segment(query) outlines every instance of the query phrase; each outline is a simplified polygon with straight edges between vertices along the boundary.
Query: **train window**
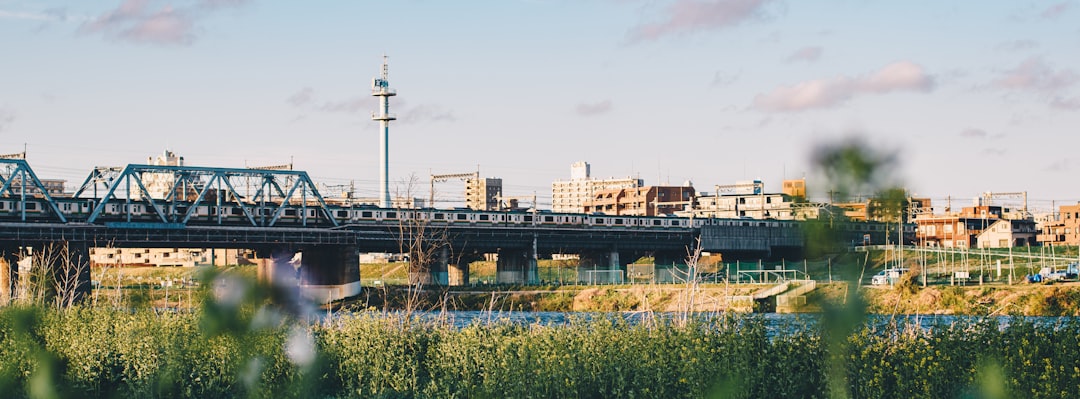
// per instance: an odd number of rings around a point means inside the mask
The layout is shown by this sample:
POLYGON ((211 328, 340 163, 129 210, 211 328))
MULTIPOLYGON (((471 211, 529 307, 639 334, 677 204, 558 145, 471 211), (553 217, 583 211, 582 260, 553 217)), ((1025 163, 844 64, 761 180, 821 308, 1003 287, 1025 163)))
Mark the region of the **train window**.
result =
POLYGON ((63 203, 63 211, 70 211, 71 209, 71 204, 69 204, 65 203, 64 205, 63 203))
POLYGON ((654 226, 660 226, 662 225, 662 221, 660 220, 654 220, 653 223, 654 226))
POLYGON ((479 214, 479 220, 484 221, 488 221, 489 219, 489 215, 485 214, 481 214, 480 216, 479 214))
POLYGON ((465 220, 467 219, 467 215, 465 214, 456 214, 456 220, 465 220))
POLYGON ((595 218, 594 220, 594 224, 602 224, 604 223, 603 218, 595 218))
POLYGON ((554 217, 552 216, 545 216, 543 220, 545 222, 552 222, 554 221, 554 217))
POLYGON ((523 221, 526 222, 531 222, 533 221, 533 217, 529 215, 525 215, 527 216, 523 216, 523 221))
POLYGON ((35 203, 29 202, 27 203, 26 204, 26 210, 36 210, 37 208, 37 204, 35 203))
POLYGON ((361 218, 371 218, 372 216, 372 212, 370 211, 362 211, 361 214, 361 218))
POLYGON ((620 225, 624 224, 624 220, 620 218, 615 218, 613 222, 616 225, 620 225))
POLYGON ((397 217, 397 213, 395 212, 386 212, 385 215, 385 219, 396 219, 397 217))
POLYGON ((436 213, 435 215, 434 213, 434 219, 437 220, 444 220, 445 218, 445 214, 440 213, 436 213))
POLYGON ((284 211, 284 215, 287 216, 296 216, 297 214, 295 209, 287 209, 284 211))
POLYGON ((340 218, 346 218, 348 213, 347 211, 342 210, 338 210, 337 213, 337 217, 340 218))
POLYGON ((243 213, 242 209, 238 207, 233 207, 231 213, 233 215, 243 215, 243 213))
POLYGON ((5 208, 5 206, 6 202, 0 202, 0 210, 6 209, 5 208))

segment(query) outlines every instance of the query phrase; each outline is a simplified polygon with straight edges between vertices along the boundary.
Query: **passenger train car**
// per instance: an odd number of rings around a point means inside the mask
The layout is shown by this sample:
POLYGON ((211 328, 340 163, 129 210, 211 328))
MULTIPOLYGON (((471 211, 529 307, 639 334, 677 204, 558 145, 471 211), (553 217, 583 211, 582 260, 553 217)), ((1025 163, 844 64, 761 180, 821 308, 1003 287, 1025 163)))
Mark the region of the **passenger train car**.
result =
MULTIPOLYGON (((513 211, 480 211, 462 208, 452 209, 385 209, 367 205, 328 205, 329 216, 317 205, 293 203, 281 207, 279 203, 247 204, 225 203, 221 205, 205 202, 195 204, 188 202, 163 202, 156 205, 157 211, 145 202, 117 199, 107 202, 95 219, 94 224, 162 223, 159 213, 166 215, 167 223, 181 223, 190 210, 192 212, 185 225, 206 225, 251 226, 263 226, 284 227, 333 227, 328 217, 335 219, 337 226, 412 223, 422 222, 434 226, 529 226, 566 228, 688 229, 711 225, 718 226, 739 226, 799 228, 802 222, 771 220, 742 219, 687 218, 666 216, 639 216, 513 211)), ((76 198, 54 198, 58 208, 69 222, 87 222, 99 204, 98 199, 76 198)), ((27 197, 25 204, 25 222, 57 222, 47 201, 38 197, 27 197)), ((24 220, 22 202, 18 197, 0 197, 0 222, 20 222, 24 220)), ((858 223, 847 226, 845 230, 870 233, 876 237, 881 227, 874 224, 858 223)), ((914 228, 905 225, 905 230, 914 228)))

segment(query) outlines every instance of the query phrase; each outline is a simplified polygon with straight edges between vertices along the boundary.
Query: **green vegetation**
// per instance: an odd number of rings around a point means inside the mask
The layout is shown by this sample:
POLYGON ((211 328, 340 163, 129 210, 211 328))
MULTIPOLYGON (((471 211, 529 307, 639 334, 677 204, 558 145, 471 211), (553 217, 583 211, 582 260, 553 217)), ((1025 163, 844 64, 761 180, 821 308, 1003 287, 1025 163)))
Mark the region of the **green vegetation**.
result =
POLYGON ((685 323, 648 318, 638 325, 611 319, 573 322, 565 326, 476 324, 462 328, 395 315, 362 312, 344 315, 325 323, 309 324, 293 317, 265 318, 268 308, 243 305, 237 308, 208 308, 192 313, 160 313, 76 307, 65 311, 11 306, 0 311, 0 391, 11 397, 496 397, 547 398, 570 397, 888 397, 937 398, 981 396, 1045 398, 1074 396, 1080 386, 1080 370, 1073 366, 1080 355, 1080 323, 1072 319, 1050 327, 1016 319, 1000 330, 996 322, 964 323, 924 330, 897 325, 858 327, 837 346, 830 345, 830 331, 794 326, 793 331, 770 337, 761 318, 750 316, 727 316, 685 323), (830 392, 830 358, 839 357, 846 382, 842 392, 830 392), (219 323, 227 316, 238 323, 219 323))

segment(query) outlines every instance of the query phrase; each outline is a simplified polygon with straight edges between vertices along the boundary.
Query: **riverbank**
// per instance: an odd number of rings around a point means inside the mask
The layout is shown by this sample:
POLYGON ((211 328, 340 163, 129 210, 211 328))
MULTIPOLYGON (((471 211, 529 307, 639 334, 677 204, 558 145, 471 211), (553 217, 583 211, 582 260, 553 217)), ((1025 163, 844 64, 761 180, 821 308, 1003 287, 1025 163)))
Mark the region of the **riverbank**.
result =
MULTIPOLYGON (((738 299, 772 287, 764 284, 705 284, 696 287, 693 297, 686 285, 631 285, 498 288, 482 289, 471 288, 463 289, 428 288, 419 292, 402 287, 367 288, 362 295, 341 305, 347 308, 371 308, 385 310, 409 310, 590 311, 602 312, 619 311, 640 311, 671 312, 690 310, 702 312, 750 311, 738 299)), ((1080 283, 1060 283, 1052 285, 1033 284, 966 286, 915 286, 863 287, 861 293, 867 304, 867 312, 879 314, 1013 315, 1034 316, 1080 316, 1080 283)), ((843 302, 848 283, 819 283, 816 289, 807 294, 805 303, 795 308, 796 312, 816 313, 829 304, 839 304, 843 302)))

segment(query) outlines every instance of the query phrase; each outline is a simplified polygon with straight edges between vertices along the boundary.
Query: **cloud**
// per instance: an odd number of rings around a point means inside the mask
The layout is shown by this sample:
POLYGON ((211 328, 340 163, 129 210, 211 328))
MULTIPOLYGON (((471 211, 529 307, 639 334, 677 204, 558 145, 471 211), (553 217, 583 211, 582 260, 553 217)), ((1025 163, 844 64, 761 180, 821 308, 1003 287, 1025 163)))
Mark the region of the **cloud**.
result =
POLYGON ((1077 74, 1071 70, 1065 69, 1056 70, 1046 65, 1040 58, 1032 57, 1022 62, 1014 68, 1004 72, 1001 77, 991 83, 997 88, 1012 90, 1023 90, 1050 93, 1072 85, 1077 79, 1077 74))
POLYGON ((1044 19, 1055 19, 1059 17, 1068 11, 1072 6, 1069 2, 1061 2, 1052 5, 1044 9, 1042 13, 1040 13, 1040 17, 1044 19))
POLYGON ((101 34, 108 37, 139 43, 166 45, 188 45, 196 40, 195 30, 198 21, 224 8, 242 6, 249 0, 199 0, 192 2, 186 2, 183 6, 174 7, 170 2, 154 10, 146 0, 125 0, 115 8, 88 20, 80 28, 81 32, 91 34, 101 34))
POLYGON ((286 99, 286 102, 296 107, 301 107, 307 105, 313 101, 314 94, 314 90, 309 87, 304 87, 299 91, 286 99))
POLYGON ((1044 171, 1059 172, 1063 172, 1071 170, 1070 165, 1069 159, 1063 159, 1051 163, 1044 167, 1044 171))
POLYGON ((432 104, 422 104, 405 110, 400 119, 404 123, 444 122, 453 122, 457 120, 451 111, 443 109, 441 106, 432 104))
POLYGON ((807 62, 812 62, 818 60, 823 52, 823 48, 819 46, 809 46, 797 50, 786 58, 786 62, 790 63, 802 61, 807 62))
POLYGON ((612 101, 609 99, 593 103, 586 103, 578 104, 575 108, 576 113, 581 116, 593 116, 603 114, 609 112, 612 107, 612 101))
POLYGON ((373 97, 357 97, 339 101, 327 101, 315 108, 325 112, 334 112, 351 113, 371 111, 375 111, 378 106, 378 100, 373 97))
POLYGON ((708 30, 718 30, 738 25, 746 20, 762 16, 764 6, 773 0, 674 0, 663 12, 660 20, 650 23, 644 23, 633 28, 628 32, 627 37, 630 42, 637 42, 658 39, 665 36, 708 30))
POLYGON ((741 74, 741 73, 732 74, 728 74, 718 71, 714 73, 714 77, 710 85, 714 87, 721 87, 730 85, 738 80, 741 74))
POLYGON ((960 132, 960 136, 967 138, 985 138, 988 136, 987 132, 981 129, 973 128, 968 128, 960 132))
POLYGON ((0 132, 3 132, 7 126, 11 125, 15 120, 15 116, 14 112, 9 109, 5 108, 0 108, 0 132))
POLYGON ((792 112, 816 108, 827 108, 841 104, 858 95, 867 94, 883 94, 896 91, 920 91, 924 92, 932 90, 935 84, 934 80, 920 65, 904 61, 888 65, 870 75, 852 78, 842 77, 831 79, 819 79, 798 83, 792 86, 778 88, 769 93, 756 95, 754 102, 755 108, 771 111, 792 112))
POLYGON ((1071 111, 1080 110, 1080 98, 1076 97, 1064 98, 1056 96, 1050 102, 1051 106, 1058 109, 1067 110, 1071 111))
POLYGON ((1008 51, 1020 51, 1032 49, 1038 47, 1038 43, 1032 40, 1022 39, 1020 40, 1016 40, 999 44, 997 47, 998 49, 1008 51))
POLYGON ((1007 152, 1007 150, 1002 148, 987 148, 980 152, 984 155, 994 156, 999 157, 1005 155, 1007 152))

